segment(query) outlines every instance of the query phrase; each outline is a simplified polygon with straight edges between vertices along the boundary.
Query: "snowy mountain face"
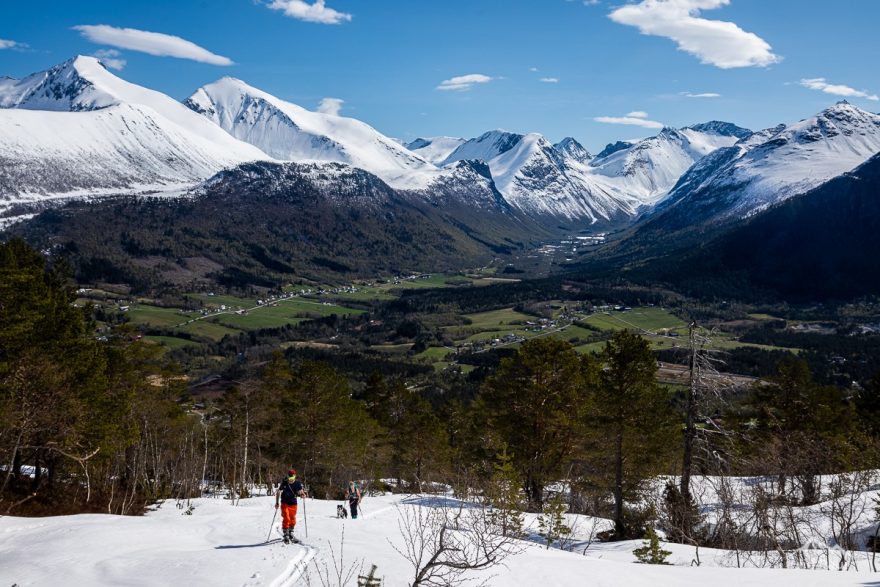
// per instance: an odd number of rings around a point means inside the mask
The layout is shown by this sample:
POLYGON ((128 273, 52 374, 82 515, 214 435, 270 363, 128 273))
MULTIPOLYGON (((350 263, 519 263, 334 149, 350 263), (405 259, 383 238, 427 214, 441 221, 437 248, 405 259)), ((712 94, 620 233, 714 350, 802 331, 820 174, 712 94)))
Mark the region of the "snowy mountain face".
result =
POLYGON ((637 141, 617 141, 614 143, 610 143, 601 151, 594 157, 597 159, 601 159, 605 158, 614 153, 621 150, 627 149, 634 145, 637 141))
POLYGON ((571 137, 567 137, 554 145, 554 148, 562 154, 566 158, 582 163, 586 163, 593 157, 578 141, 571 137))
POLYGON ((428 161, 436 165, 441 164, 451 153, 465 142, 465 139, 453 137, 433 137, 429 138, 419 138, 406 145, 409 150, 419 155, 428 161))
POLYGON ((612 220, 621 214, 632 215, 638 207, 638 202, 590 177, 589 169, 568 151, 560 151, 543 136, 535 133, 524 135, 497 130, 488 132, 463 144, 446 158, 445 165, 464 160, 482 160, 488 164, 497 188, 512 207, 532 217, 548 217, 572 221, 586 221, 592 223, 612 220))
POLYGON ((30 203, 75 196, 177 190, 194 185, 226 167, 246 161, 269 158, 264 152, 236 139, 166 95, 123 81, 109 72, 94 58, 81 56, 19 81, 6 79, 0 85, 0 177, 0 209, 15 203, 30 203))
POLYGON ((237 138, 253 145, 279 160, 303 162, 338 162, 354 166, 375 174, 395 187, 409 187, 424 186, 435 169, 434 165, 361 121, 334 115, 310 111, 250 86, 239 80, 227 77, 199 89, 184 102, 186 106, 237 138))
POLYGON ((575 139, 567 138, 553 146, 540 134, 521 135, 498 130, 488 132, 459 146, 441 164, 448 165, 455 161, 479 159, 487 162, 499 190, 511 205, 528 214, 559 217, 570 221, 583 220, 593 223, 631 217, 663 197, 685 171, 697 160, 719 148, 729 146, 740 140, 737 135, 748 136, 750 132, 728 123, 713 122, 705 125, 677 130, 667 128, 657 136, 633 143, 619 143, 604 150, 602 156, 593 158, 575 139))
POLYGON ((751 132, 729 123, 713 122, 680 129, 665 128, 657 135, 626 146, 620 144, 604 150, 607 154, 598 156, 589 163, 593 172, 613 179, 620 188, 634 195, 644 204, 653 204, 662 199, 688 169, 696 162, 718 149, 732 146, 743 138, 750 136, 751 132))
POLYGON ((880 116, 859 109, 845 102, 841 102, 811 118, 789 125, 783 125, 754 135, 694 167, 682 177, 669 196, 668 201, 657 209, 655 216, 664 216, 678 226, 705 221, 720 221, 750 216, 768 207, 809 190, 858 166, 880 151, 880 116))

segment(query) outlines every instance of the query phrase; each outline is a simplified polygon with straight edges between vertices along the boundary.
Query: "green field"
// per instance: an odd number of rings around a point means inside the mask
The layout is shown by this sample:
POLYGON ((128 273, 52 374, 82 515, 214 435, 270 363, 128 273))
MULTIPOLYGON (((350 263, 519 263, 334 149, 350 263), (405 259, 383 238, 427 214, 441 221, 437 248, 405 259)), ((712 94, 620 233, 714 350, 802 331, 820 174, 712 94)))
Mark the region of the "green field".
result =
POLYGON ((414 356, 415 359, 425 360, 429 362, 442 361, 454 350, 444 347, 430 347, 414 356))
MULTIPOLYGON (((232 307, 250 308, 246 314, 226 313, 204 317, 195 312, 184 313, 178 308, 166 308, 141 304, 134 307, 128 313, 129 320, 134 324, 150 327, 174 329, 181 332, 186 332, 194 336, 220 341, 225 335, 237 335, 244 331, 276 327, 297 323, 308 318, 328 316, 334 314, 342 316, 362 313, 363 311, 342 306, 297 298, 282 300, 254 308, 256 301, 228 296, 208 296, 204 294, 199 294, 193 297, 210 301, 211 305, 226 305, 232 307)), ((174 341, 164 341, 162 337, 154 337, 161 343, 173 349, 174 341)))
POLYGON ((217 322, 226 326, 246 330, 256 330, 294 324, 310 318, 328 316, 334 314, 341 316, 362 313, 362 311, 327 303, 327 304, 299 298, 281 300, 249 310, 246 314, 222 314, 216 317, 217 322))
POLYGON ((235 336, 241 334, 241 330, 228 327, 213 321, 214 319, 209 318, 197 321, 180 328, 179 330, 189 333, 193 335, 206 338, 217 341, 221 340, 224 336, 229 335, 235 336))
POLYGON ((403 343, 401 344, 386 344, 374 345, 368 348, 377 351, 392 354, 406 354, 412 347, 414 343, 403 343))
POLYGON ((159 344, 173 350, 174 349, 190 346, 195 346, 199 344, 197 342, 181 338, 168 336, 154 336, 145 336, 144 340, 159 344))
POLYGON ((218 307, 222 305, 235 308, 239 307, 244 308, 254 307, 256 304, 256 298, 241 298, 225 295, 191 294, 189 297, 199 300, 207 307, 213 306, 218 307))
POLYGON ((666 310, 656 307, 641 307, 625 312, 609 312, 595 313, 582 321, 603 330, 616 330, 633 329, 651 332, 668 329, 683 332, 687 329, 686 323, 666 310))
POLYGON ((172 327, 187 321, 198 315, 194 313, 183 314, 179 308, 167 308, 140 304, 142 305, 133 306, 128 312, 127 316, 132 323, 139 324, 144 324, 157 327, 172 327))
POLYGON ((516 311, 512 308, 491 311, 473 314, 466 314, 465 317, 469 319, 472 323, 467 327, 479 329, 496 329, 514 323, 524 323, 527 321, 535 321, 536 318, 516 311))
POLYGON ((537 320, 533 317, 516 311, 511 308, 507 308, 486 312, 463 315, 472 322, 467 325, 448 326, 443 329, 455 340, 480 341, 498 338, 510 333, 521 335, 526 335, 526 331, 523 325, 526 321, 537 320))

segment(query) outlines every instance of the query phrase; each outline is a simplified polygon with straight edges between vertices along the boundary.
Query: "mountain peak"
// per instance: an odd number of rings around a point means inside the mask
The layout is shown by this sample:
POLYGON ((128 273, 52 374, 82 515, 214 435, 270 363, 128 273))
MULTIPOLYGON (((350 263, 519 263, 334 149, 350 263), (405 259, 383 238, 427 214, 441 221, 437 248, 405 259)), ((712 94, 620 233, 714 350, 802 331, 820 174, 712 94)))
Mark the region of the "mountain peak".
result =
POLYGON ((420 137, 405 145, 407 149, 416 153, 435 165, 439 165, 454 151, 466 141, 460 137, 439 136, 435 137, 420 137))
POLYGON ((190 109, 202 115, 236 138, 256 146, 273 157, 285 161, 308 162, 337 162, 360 168, 378 176, 397 187, 405 188, 422 185, 436 169, 423 158, 359 120, 313 111, 284 100, 233 77, 225 77, 197 89, 184 103, 190 109))
POLYGON ((714 120, 689 126, 684 128, 706 133, 712 133, 724 136, 735 137, 739 139, 747 138, 753 134, 751 130, 747 129, 726 121, 714 120))
POLYGON ((564 157, 570 158, 581 163, 585 163, 593 157, 577 140, 572 137, 567 137, 555 144, 554 148, 564 155, 564 157))
POLYGON ((460 160, 481 160, 486 162, 516 147, 527 135, 512 133, 499 128, 484 133, 478 137, 465 142, 453 151, 442 163, 443 165, 460 160))
POLYGON ((607 144, 603 150, 595 156, 595 159, 601 159, 605 157, 609 156, 614 153, 632 147, 635 142, 633 141, 616 141, 616 142, 607 144))
POLYGON ((96 110, 117 104, 120 100, 114 95, 112 79, 120 81, 104 67, 96 57, 77 55, 44 71, 32 74, 17 82, 4 84, 0 89, 0 107, 35 110, 78 111, 96 110))

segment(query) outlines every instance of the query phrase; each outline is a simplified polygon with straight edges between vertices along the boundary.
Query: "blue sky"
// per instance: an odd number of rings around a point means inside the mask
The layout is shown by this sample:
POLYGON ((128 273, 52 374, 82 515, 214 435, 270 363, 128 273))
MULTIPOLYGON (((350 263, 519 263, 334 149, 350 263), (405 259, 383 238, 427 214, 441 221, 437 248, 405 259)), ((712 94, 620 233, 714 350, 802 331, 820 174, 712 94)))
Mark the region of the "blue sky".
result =
POLYGON ((19 77, 48 67, 78 53, 103 55, 121 77, 182 99, 203 84, 228 74, 283 98, 314 110, 325 97, 343 99, 341 113, 364 120, 388 135, 404 139, 441 134, 468 137, 496 127, 519 132, 540 132, 554 140, 573 135, 594 152, 610 141, 652 135, 660 123, 678 127, 715 118, 756 129, 809 116, 844 97, 862 108, 878 112, 880 35, 876 34, 880 3, 873 0, 639 0, 634 2, 593 0, 249 0, 52 1, 4 3, 0 25, 0 75, 19 77), (145 36, 138 31, 160 33, 180 38, 145 36), (180 57, 148 54, 171 52, 180 57))

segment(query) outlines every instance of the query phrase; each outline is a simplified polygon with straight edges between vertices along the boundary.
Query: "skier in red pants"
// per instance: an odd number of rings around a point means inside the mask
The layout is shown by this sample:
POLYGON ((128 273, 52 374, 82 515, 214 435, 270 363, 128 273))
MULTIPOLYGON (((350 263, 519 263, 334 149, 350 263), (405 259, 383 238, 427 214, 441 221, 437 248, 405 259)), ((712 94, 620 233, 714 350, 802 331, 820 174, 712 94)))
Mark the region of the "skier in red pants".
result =
POLYGON ((296 523, 297 503, 297 498, 301 497, 305 498, 305 494, 302 483, 296 479, 296 470, 292 468, 288 472, 287 477, 281 480, 276 491, 276 501, 275 508, 278 509, 280 504, 282 515, 282 525, 284 540, 285 543, 293 542, 299 542, 294 538, 293 533, 296 523))

